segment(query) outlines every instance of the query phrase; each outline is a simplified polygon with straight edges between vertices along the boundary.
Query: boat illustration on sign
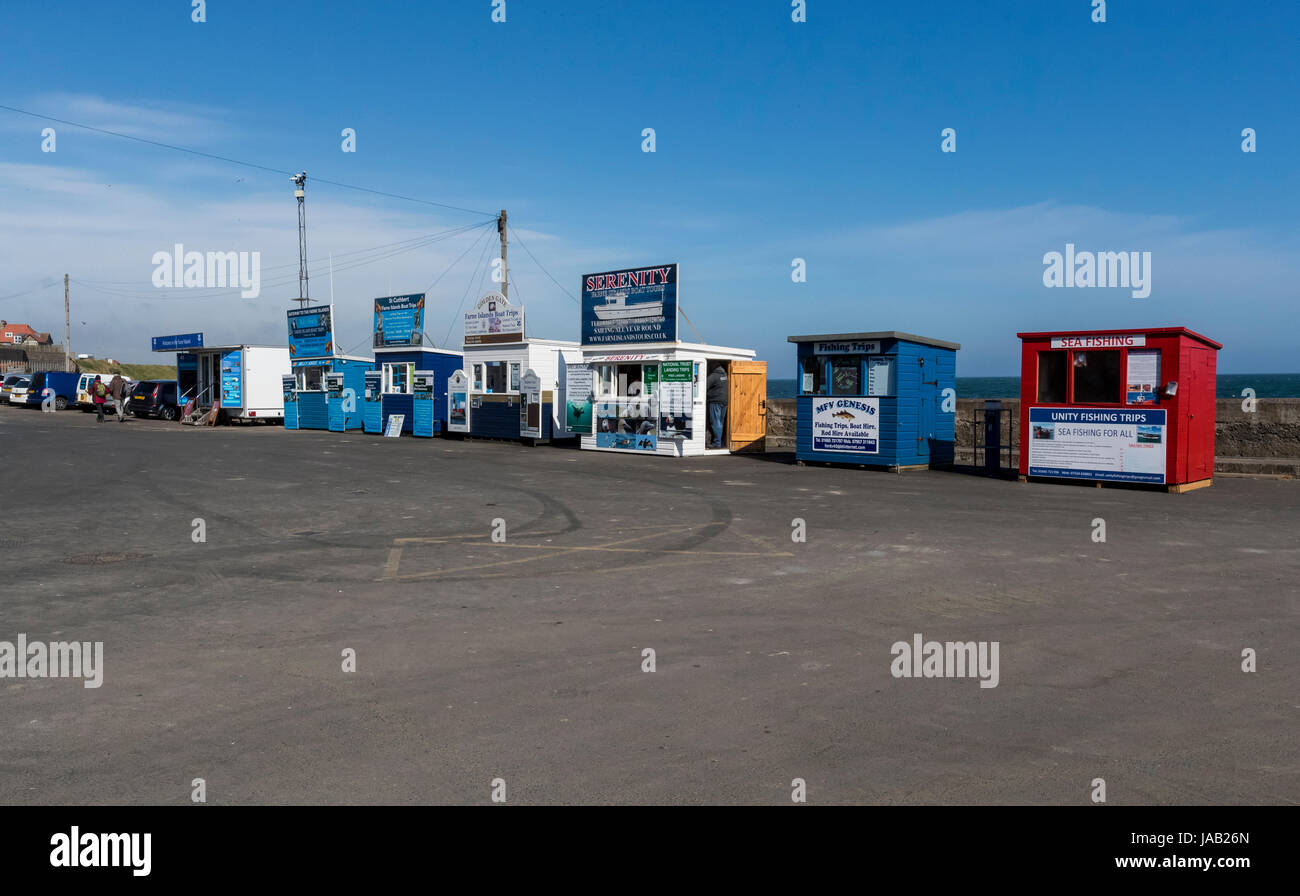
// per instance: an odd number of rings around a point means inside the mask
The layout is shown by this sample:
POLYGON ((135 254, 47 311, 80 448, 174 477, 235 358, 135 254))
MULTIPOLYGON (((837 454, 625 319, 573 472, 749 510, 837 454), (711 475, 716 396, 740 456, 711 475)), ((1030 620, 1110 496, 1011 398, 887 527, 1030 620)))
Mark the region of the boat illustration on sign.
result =
POLYGON ((663 300, 627 304, 627 294, 616 294, 605 297, 605 304, 595 306, 593 310, 597 320, 622 320, 660 316, 663 312, 663 300))

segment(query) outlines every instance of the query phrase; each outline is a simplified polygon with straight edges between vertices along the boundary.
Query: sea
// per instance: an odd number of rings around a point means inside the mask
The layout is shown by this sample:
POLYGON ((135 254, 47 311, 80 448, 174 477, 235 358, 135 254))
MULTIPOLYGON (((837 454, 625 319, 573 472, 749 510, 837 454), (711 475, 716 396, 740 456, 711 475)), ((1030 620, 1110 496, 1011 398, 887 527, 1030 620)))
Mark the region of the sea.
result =
MULTIPOLYGON (((1226 374, 1217 376, 1216 398, 1242 398, 1244 389, 1253 389, 1256 398, 1300 398, 1300 373, 1287 374, 1226 374)), ((1018 398, 1020 379, 1017 375, 997 377, 958 377, 956 383, 958 397, 965 399, 995 399, 1018 398)), ((768 379, 767 395, 769 399, 792 398, 796 396, 796 381, 792 379, 768 379)))

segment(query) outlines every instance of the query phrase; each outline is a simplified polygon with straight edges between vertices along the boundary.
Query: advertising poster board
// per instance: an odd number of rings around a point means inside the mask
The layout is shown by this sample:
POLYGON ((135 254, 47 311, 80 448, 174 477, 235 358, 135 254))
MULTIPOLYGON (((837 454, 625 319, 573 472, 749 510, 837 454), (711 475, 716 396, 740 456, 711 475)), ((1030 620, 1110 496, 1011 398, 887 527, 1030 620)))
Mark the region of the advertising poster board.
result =
POLYGON ((464 341, 465 345, 520 343, 524 342, 524 311, 522 307, 513 305, 502 294, 494 292, 483 296, 472 310, 464 315, 464 341))
POLYGON ((1127 354, 1126 405, 1144 405, 1157 403, 1157 391, 1160 387, 1160 367, 1161 351, 1156 350, 1130 350, 1127 354))
POLYGON ((291 309, 287 312, 289 353, 291 359, 333 357, 335 350, 332 329, 332 308, 328 306, 310 306, 306 308, 291 309))
POLYGON ((425 303, 425 293, 400 296, 381 297, 374 300, 373 348, 397 346, 418 346, 422 344, 425 303))
POLYGON ((812 426, 812 450, 842 453, 879 454, 879 398, 827 398, 814 400, 812 426))
POLYGON ((677 301, 678 265, 674 264, 620 270, 583 276, 581 295, 581 344, 585 346, 645 342, 675 342, 677 338, 677 301))
POLYGON ((295 375, 282 375, 282 381, 283 397, 285 402, 293 402, 298 400, 297 395, 297 384, 295 375))
POLYGON ((405 418, 405 414, 392 414, 388 417, 386 429, 382 435, 389 438, 396 438, 400 437, 404 426, 405 418))
POLYGON ((533 370, 529 369, 523 375, 520 382, 520 395, 521 399, 520 414, 520 435, 524 437, 541 438, 541 383, 540 378, 533 370))
POLYGON ((468 378, 464 371, 458 370, 447 380, 448 408, 448 430, 458 432, 469 432, 468 378))
POLYGON ((693 361, 663 361, 659 367, 658 402, 658 434, 660 438, 672 438, 691 439, 693 434, 693 361))
POLYGON ((1164 484, 1166 477, 1167 431, 1165 410, 1086 408, 1046 408, 1030 407, 1028 475, 1033 476, 1164 484))
POLYGON ((565 422, 566 432, 570 434, 591 434, 593 430, 594 392, 594 374, 591 368, 583 364, 566 364, 566 380, 565 393, 566 397, 565 422))
POLYGON ((239 408, 243 407, 242 390, 242 350, 235 350, 221 355, 220 373, 221 383, 221 407, 226 408, 239 408))

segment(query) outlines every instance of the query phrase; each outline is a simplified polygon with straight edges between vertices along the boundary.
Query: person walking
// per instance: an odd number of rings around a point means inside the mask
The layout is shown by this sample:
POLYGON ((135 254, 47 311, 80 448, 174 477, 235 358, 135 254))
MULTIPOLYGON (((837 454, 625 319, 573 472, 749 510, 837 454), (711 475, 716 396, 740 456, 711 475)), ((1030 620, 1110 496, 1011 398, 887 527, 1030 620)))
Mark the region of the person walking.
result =
POLYGON ((709 431, 708 448, 719 449, 723 447, 723 431, 729 397, 728 379, 724 366, 720 364, 715 366, 708 376, 706 392, 709 431))
POLYGON ((118 371, 114 376, 110 383, 108 388, 112 398, 118 421, 120 423, 124 422, 125 415, 124 411, 125 405, 125 398, 126 384, 118 371))
POLYGON ((90 387, 90 391, 97 415, 97 422, 104 423, 104 405, 108 398, 109 392, 108 388, 102 381, 100 376, 96 375, 90 387))

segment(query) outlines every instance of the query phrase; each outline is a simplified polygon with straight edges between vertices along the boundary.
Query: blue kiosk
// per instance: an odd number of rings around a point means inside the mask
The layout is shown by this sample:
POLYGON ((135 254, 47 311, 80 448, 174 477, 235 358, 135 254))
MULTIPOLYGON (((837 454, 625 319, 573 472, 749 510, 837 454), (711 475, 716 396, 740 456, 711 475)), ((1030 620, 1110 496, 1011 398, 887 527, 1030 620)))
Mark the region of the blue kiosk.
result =
POLYGON ((364 375, 373 365, 373 361, 364 357, 342 355, 337 352, 332 327, 332 306, 308 306, 287 311, 289 351, 293 390, 289 390, 289 380, 285 379, 285 413, 284 424, 287 429, 316 429, 340 432, 362 428, 364 375))
POLYGON ((817 462, 861 465, 899 471, 951 465, 955 460, 956 356, 960 344, 894 331, 788 336, 797 347, 797 412, 796 457, 797 463, 817 462))
POLYGON ((445 431, 448 417, 446 395, 438 390, 436 383, 444 383, 451 374, 463 366, 462 353, 426 346, 427 338, 423 331, 425 293, 401 296, 382 297, 374 299, 374 321, 373 344, 375 355, 373 369, 365 376, 362 414, 366 433, 378 434, 387 430, 391 416, 402 415, 401 433, 421 437, 432 437, 445 431))

